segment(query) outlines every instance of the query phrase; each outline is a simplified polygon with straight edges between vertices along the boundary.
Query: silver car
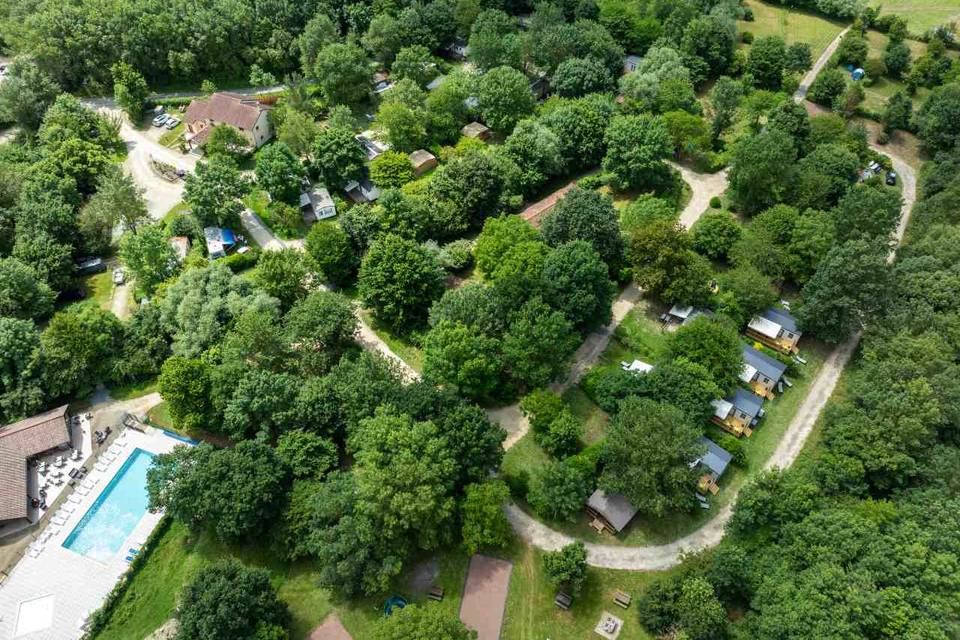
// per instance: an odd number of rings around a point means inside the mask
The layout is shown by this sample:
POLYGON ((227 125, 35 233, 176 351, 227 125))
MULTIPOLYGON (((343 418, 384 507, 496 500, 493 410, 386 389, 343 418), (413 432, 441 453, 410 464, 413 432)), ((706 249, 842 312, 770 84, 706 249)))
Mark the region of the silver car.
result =
POLYGON ((152 122, 153 126, 160 127, 164 125, 168 120, 169 116, 165 114, 160 114, 155 117, 152 122))

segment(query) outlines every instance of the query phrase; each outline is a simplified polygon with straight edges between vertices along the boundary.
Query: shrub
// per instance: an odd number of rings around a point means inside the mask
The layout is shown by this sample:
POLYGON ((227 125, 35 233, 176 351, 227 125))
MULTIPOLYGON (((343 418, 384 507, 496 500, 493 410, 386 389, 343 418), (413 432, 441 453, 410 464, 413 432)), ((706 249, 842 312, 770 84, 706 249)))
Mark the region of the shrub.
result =
POLYGON ((846 73, 842 70, 838 68, 832 68, 824 71, 820 73, 811 85, 808 96, 811 101, 828 107, 832 107, 834 100, 840 96, 844 91, 846 87, 846 73))
POLYGON ((734 463, 740 466, 745 466, 747 461, 745 447, 743 441, 731 435, 725 434, 717 439, 717 444, 732 455, 734 463))
POLYGON ((604 185, 604 179, 602 174, 591 174, 580 179, 577 183, 579 187, 585 190, 594 190, 598 189, 604 185))
POLYGON ((710 200, 709 205, 711 208, 718 209, 722 208, 722 199, 718 196, 713 196, 710 200))
POLYGON ((473 253, 472 255, 473 244, 470 240, 464 239, 457 239, 443 246, 440 250, 437 257, 441 265, 447 270, 456 272, 464 270, 470 267, 473 262, 473 253))
POLYGON ((751 7, 745 6, 743 9, 743 13, 742 20, 746 22, 753 22, 755 18, 754 13, 751 7))
POLYGON ((754 40, 754 36, 752 32, 748 31, 743 31, 741 34, 741 41, 745 44, 751 44, 754 40))
POLYGON ((228 267, 232 272, 237 273, 256 266, 260 256, 260 250, 252 247, 250 251, 243 253, 234 253, 218 261, 228 267))
POLYGON ((579 447, 580 441, 583 435, 583 426, 577 418, 567 409, 563 409, 559 414, 549 425, 546 430, 536 434, 537 441, 549 454, 562 458, 572 455, 579 447))

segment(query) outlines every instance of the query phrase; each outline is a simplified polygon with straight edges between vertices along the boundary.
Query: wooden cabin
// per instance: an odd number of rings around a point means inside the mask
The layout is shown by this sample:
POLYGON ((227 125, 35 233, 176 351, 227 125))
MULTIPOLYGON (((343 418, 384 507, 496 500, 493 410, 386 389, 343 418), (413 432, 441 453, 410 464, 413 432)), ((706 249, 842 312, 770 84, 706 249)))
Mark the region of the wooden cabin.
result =
POLYGON ((789 354, 798 353, 798 343, 802 334, 799 330, 796 320, 791 314, 784 310, 771 308, 751 319, 746 329, 746 335, 771 348, 781 353, 789 354))
POLYGON ((742 389, 737 389, 735 393, 721 400, 715 400, 711 402, 714 412, 710 420, 736 437, 752 435, 753 428, 763 414, 763 398, 749 391, 742 389))

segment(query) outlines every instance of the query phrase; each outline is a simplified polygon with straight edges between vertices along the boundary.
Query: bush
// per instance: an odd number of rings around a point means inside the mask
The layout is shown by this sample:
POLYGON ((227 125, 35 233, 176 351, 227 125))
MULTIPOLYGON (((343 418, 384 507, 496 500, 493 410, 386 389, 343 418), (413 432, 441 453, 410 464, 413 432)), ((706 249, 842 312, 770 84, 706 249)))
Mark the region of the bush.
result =
POLYGON ((565 463, 580 470, 587 477, 597 477, 598 473, 600 457, 604 441, 600 440, 588 446, 575 455, 566 459, 565 463))
POLYGON ((753 22, 755 18, 752 8, 748 6, 743 6, 743 13, 742 20, 746 22, 753 22))
POLYGON ((464 239, 457 239, 443 246, 440 250, 437 256, 440 263, 446 270, 455 272, 464 270, 470 267, 473 263, 473 244, 470 240, 464 239))
POLYGON ((752 44, 754 40, 754 36, 752 32, 748 31, 743 31, 741 34, 741 41, 745 44, 752 44))
POLYGON ((252 247, 250 251, 243 253, 234 253, 218 261, 228 267, 232 272, 237 273, 256 266, 260 256, 260 250, 252 247))
POLYGON ((746 453, 743 441, 731 435, 725 434, 717 439, 717 444, 722 448, 729 452, 733 457, 733 462, 740 466, 746 465, 746 453))
POLYGON ((583 426, 577 418, 567 409, 563 409, 560 413, 549 425, 546 430, 536 434, 537 441, 545 451, 557 457, 562 458, 569 456, 577 451, 583 434, 583 426))
POLYGON ((863 68, 867 75, 867 77, 874 81, 881 78, 887 74, 887 67, 883 60, 879 58, 868 58, 865 63, 863 68))
POLYGON ((838 68, 834 68, 823 71, 819 74, 810 87, 808 96, 810 100, 823 106, 832 107, 834 100, 844 93, 847 84, 845 72, 838 68))
POLYGON ((710 208, 719 209, 722 207, 722 199, 718 196, 712 196, 709 203, 710 208))
POLYGON ((616 412, 620 400, 628 396, 638 394, 646 388, 642 376, 616 368, 609 368, 597 367, 590 370, 584 378, 582 383, 582 387, 587 395, 606 412, 611 413, 616 412))
POLYGON ((594 190, 598 189, 604 185, 604 179, 602 174, 597 173, 586 176, 580 179, 577 183, 579 187, 585 190, 594 190))

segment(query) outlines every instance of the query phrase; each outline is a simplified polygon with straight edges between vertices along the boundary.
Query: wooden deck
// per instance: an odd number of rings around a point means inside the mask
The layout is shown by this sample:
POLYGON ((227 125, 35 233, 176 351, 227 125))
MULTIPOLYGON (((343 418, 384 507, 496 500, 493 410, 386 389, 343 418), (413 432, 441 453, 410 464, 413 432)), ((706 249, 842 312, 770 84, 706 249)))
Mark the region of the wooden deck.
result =
POLYGON ((739 438, 744 435, 747 437, 751 436, 753 432, 752 428, 748 425, 739 420, 728 418, 724 420, 711 415, 711 421, 732 435, 739 438))
POLYGON ((790 341, 784 340, 772 339, 748 327, 745 332, 747 336, 776 351, 785 355, 791 355, 799 352, 798 346, 790 341))

